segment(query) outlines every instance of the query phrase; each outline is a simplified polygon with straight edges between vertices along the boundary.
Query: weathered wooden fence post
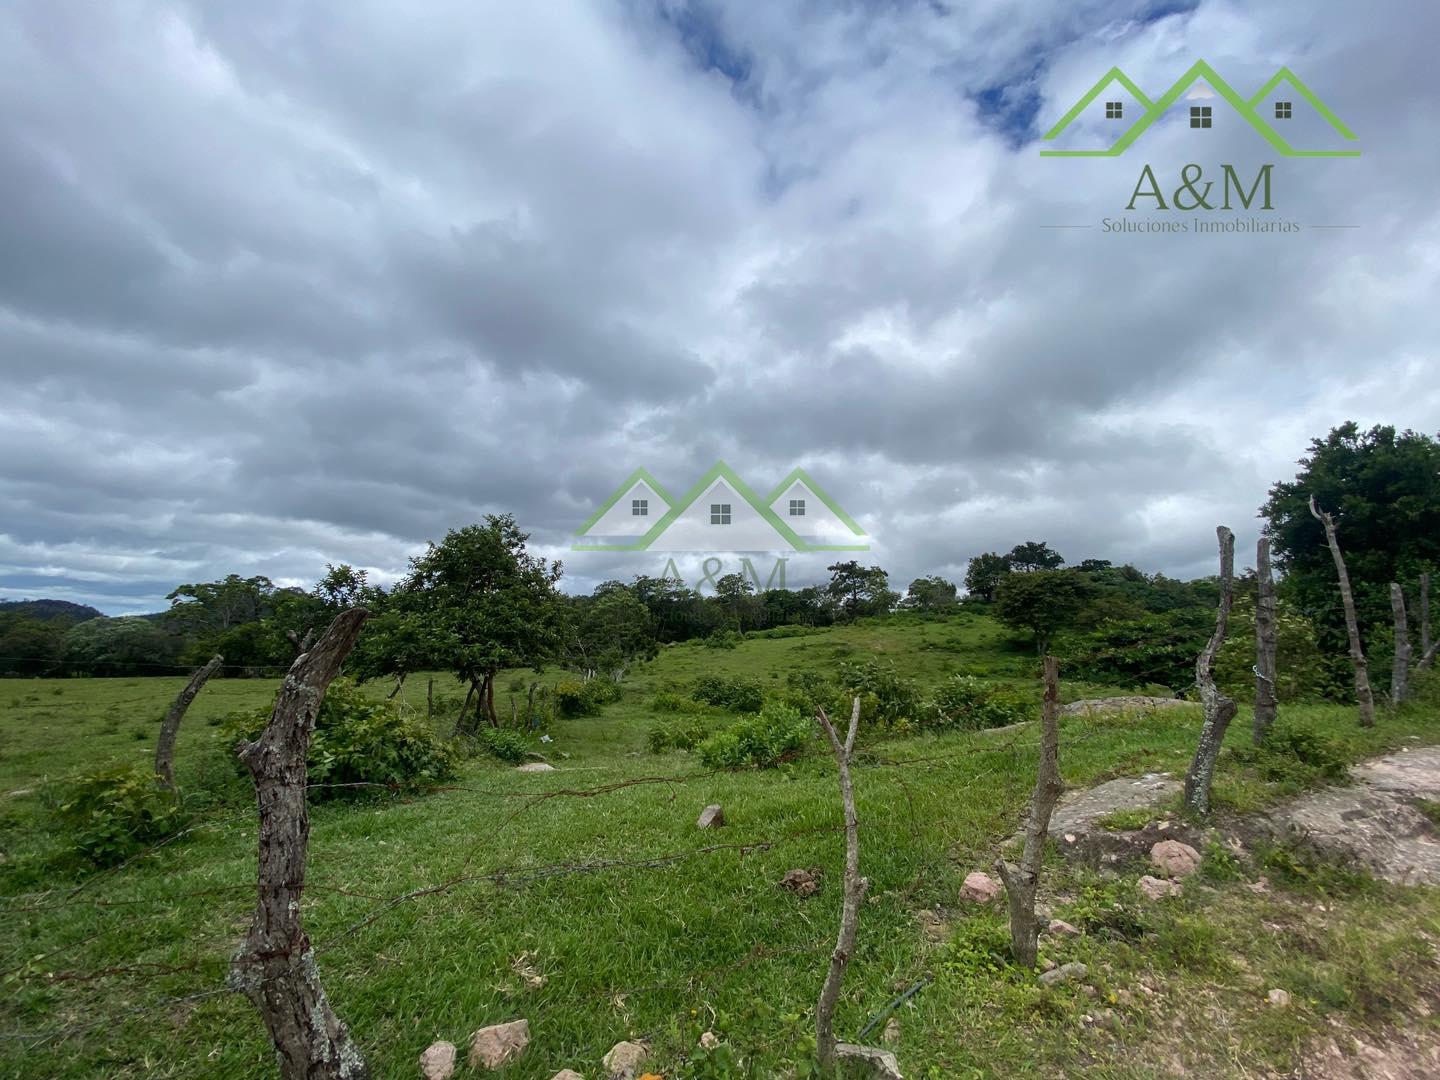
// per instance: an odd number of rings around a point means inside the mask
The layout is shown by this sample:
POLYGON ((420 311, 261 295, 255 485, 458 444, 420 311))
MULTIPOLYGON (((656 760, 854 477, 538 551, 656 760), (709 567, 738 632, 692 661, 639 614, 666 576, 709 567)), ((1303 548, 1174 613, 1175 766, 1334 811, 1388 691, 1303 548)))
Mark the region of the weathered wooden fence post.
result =
POLYGON ((223 664, 223 656, 217 655, 194 673, 186 686, 175 699, 163 720, 157 743, 154 769, 161 785, 172 792, 176 790, 174 774, 174 757, 179 728, 185 714, 195 698, 206 683, 223 664))
POLYGON ((1044 693, 1039 763, 1036 784, 1029 806, 1022 854, 1019 866, 1013 866, 1000 857, 996 862, 996 867, 1006 886, 1012 954, 1017 964, 1033 969, 1037 960, 1039 926, 1035 915, 1035 901, 1051 815, 1064 787, 1058 764, 1058 662, 1052 655, 1044 658, 1044 693))
POLYGON ((1253 742, 1257 747, 1263 743, 1276 719, 1278 704, 1276 681, 1277 673, 1277 603, 1271 562, 1270 539, 1262 535, 1257 544, 1257 580, 1255 694, 1253 720, 1253 742))
POLYGON ((1392 582, 1389 587, 1394 628, 1394 646, 1391 685, 1391 706, 1400 706, 1408 696, 1408 685, 1411 649, 1403 590, 1399 584, 1392 582))
POLYGON ((1341 596, 1346 622, 1350 656, 1354 672, 1354 680, 1361 726, 1374 726, 1374 700, 1368 677, 1368 668, 1359 631, 1353 595, 1345 562, 1338 541, 1335 525, 1331 514, 1319 510, 1313 494, 1309 503, 1311 513, 1324 527, 1326 538, 1337 572, 1341 596))
POLYGON ((1215 631, 1196 660, 1196 682, 1199 687, 1204 713, 1204 722, 1194 758, 1185 780, 1184 801, 1187 808, 1204 816, 1210 812, 1210 796, 1214 770, 1226 731, 1237 710, 1236 703, 1220 691, 1214 681, 1213 667, 1216 654, 1226 638, 1229 615, 1233 602, 1234 536, 1230 529, 1222 525, 1217 528, 1220 551, 1220 573, 1221 595, 1217 610, 1215 631))
POLYGON ((231 961, 230 986, 245 993, 257 1008, 274 1045, 283 1080, 367 1080, 369 1068, 344 1023, 335 1014, 322 987, 311 944, 301 924, 300 909, 305 879, 308 838, 308 809, 306 799, 306 758, 313 728, 327 688, 357 640, 369 612, 353 608, 340 614, 316 643, 295 660, 285 678, 270 719, 258 739, 239 748, 239 756, 255 778, 260 823, 258 849, 258 894, 253 922, 244 942, 231 961))
POLYGON ((817 1056, 822 1071, 827 1075, 833 1070, 837 1044, 833 1029, 834 1012, 849 959, 853 953, 858 929, 859 911, 869 884, 859 872, 858 821, 849 767, 859 725, 861 702, 857 696, 853 702, 849 727, 843 745, 825 710, 818 710, 816 719, 827 737, 837 763, 845 824, 846 848, 841 926, 818 1001, 816 1014, 817 1056))

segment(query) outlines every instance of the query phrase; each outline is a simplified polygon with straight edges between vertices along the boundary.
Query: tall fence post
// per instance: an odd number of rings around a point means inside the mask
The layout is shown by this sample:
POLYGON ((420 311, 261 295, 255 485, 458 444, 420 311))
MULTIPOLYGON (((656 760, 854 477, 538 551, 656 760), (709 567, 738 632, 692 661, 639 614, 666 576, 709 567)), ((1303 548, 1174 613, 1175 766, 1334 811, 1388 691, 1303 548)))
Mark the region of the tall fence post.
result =
POLYGON ((1255 692, 1252 734, 1254 745, 1259 746, 1264 742, 1275 721, 1278 709, 1277 679, 1277 602, 1271 562, 1270 539, 1262 535, 1257 544, 1257 580, 1255 692))
POLYGON ((1214 770, 1227 728, 1237 712, 1237 704, 1216 686, 1213 671, 1215 656, 1226 638, 1233 599, 1234 539, 1231 529, 1222 525, 1217 527, 1220 552, 1220 577, 1221 593, 1214 632, 1196 661, 1196 682, 1199 687, 1204 713, 1204 722, 1194 758, 1185 780, 1184 801, 1188 809, 1205 816, 1210 810, 1210 796, 1214 770))
POLYGON ((223 656, 217 655, 194 673, 186 686, 175 699, 163 720, 157 743, 154 769, 161 785, 172 792, 176 790, 174 774, 174 753, 179 729, 184 716, 194 699, 206 683, 223 664, 223 656))
POLYGON ((1360 635, 1353 595, 1346 565, 1338 540, 1336 528, 1332 515, 1319 509, 1315 497, 1311 495, 1309 505, 1312 516, 1322 524, 1336 570, 1346 622, 1349 651, 1354 673, 1354 682, 1361 726, 1374 726, 1374 699, 1368 676, 1368 666, 1360 635))
POLYGON ((255 779, 259 821, 257 901, 251 929, 231 963, 229 986, 246 994, 255 1005, 275 1047, 283 1080, 368 1080, 368 1065, 344 1023, 336 1016, 321 985, 313 949, 301 924, 300 911, 305 879, 308 838, 308 809, 306 799, 306 759, 311 736, 327 687, 338 674, 361 631, 369 612, 358 608, 342 612, 314 645, 295 659, 286 677, 267 725, 257 740, 239 747, 239 756, 255 779))

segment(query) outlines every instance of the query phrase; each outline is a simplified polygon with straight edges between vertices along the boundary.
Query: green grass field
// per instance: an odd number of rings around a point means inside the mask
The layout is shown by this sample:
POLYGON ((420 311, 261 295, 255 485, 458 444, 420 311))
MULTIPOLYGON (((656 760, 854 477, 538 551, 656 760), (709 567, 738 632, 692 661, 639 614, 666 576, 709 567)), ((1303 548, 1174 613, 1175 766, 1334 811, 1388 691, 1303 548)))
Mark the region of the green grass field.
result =
MULTIPOLYGON (((597 1077, 602 1054, 623 1037, 650 1040, 653 1071, 666 1077, 806 1075, 814 1000, 838 923, 843 838, 833 762, 818 750, 782 769, 707 775, 690 754, 646 752, 653 690, 720 670, 779 683, 787 672, 878 655, 927 685, 958 671, 1002 678, 1034 690, 1035 657, 982 616, 852 627, 804 636, 748 640, 733 650, 674 645, 627 680, 625 697, 599 717, 556 722, 544 750, 559 771, 526 775, 482 757, 467 761, 457 782, 429 795, 324 802, 313 809, 305 918, 329 993, 380 1077, 414 1077, 416 1057, 436 1037, 463 1045, 478 1026, 526 1016, 534 1041, 506 1077, 547 1078, 564 1066, 597 1077), (793 866, 822 870, 821 893, 801 900, 776 885, 793 866), (699 833, 694 818, 712 801, 725 806, 727 828, 699 833), (712 1054, 696 1047, 706 1029, 723 1041, 712 1054), (393 897, 442 886, 397 904, 393 897)), ((1176 902, 1136 905, 1132 878, 1107 879, 1054 862, 1043 893, 1058 915, 1087 930, 1079 939, 1042 939, 1042 957, 1087 962, 1094 997, 1079 985, 1043 990, 1006 962, 1001 913, 967 908, 956 899, 965 872, 987 867, 1018 824, 1035 774, 1032 730, 868 740, 856 773, 863 870, 873 882, 838 1016, 839 1034, 849 1038, 907 987, 931 979, 900 1011, 899 1059, 907 1077, 1162 1077, 1181 1064, 1209 1077, 1290 1069, 1313 1030, 1383 1025, 1440 982, 1430 941, 1440 932, 1440 902, 1428 890, 1387 887, 1348 871, 1301 873, 1275 860, 1264 896, 1245 887, 1262 869, 1211 857, 1206 877, 1176 902), (1273 985, 1292 991, 1291 1009, 1268 1008, 1263 995, 1273 985), (922 911, 938 913, 946 933, 924 933, 922 911)), ((199 815, 190 834, 113 872, 65 877, 47 869, 64 849, 49 816, 67 773, 110 760, 149 761, 162 712, 183 679, 0 681, 0 966, 4 982, 0 1074, 19 1077, 262 1077, 274 1074, 273 1055, 249 1002, 222 989, 227 961, 247 927, 253 902, 256 827, 246 785, 231 767, 215 722, 231 711, 266 706, 276 682, 224 680, 206 686, 181 731, 178 774, 199 815)), ((1154 769, 1184 772, 1199 718, 1181 709, 1171 714, 1064 722, 1061 767, 1070 786, 1154 769)), ((1308 705, 1287 710, 1288 720, 1326 734, 1351 759, 1440 734, 1436 710, 1412 706, 1361 732, 1350 708, 1308 705)), ((1251 809, 1287 792, 1225 760, 1216 788, 1219 806, 1251 809)), ((424 713, 426 679, 408 682, 401 700, 424 713)), ((1240 746, 1249 734, 1243 708, 1229 741, 1240 746)), ((453 680, 436 676, 437 695, 459 699, 453 680)), ((1067 700, 1106 689, 1066 685, 1067 700)), ((505 677, 496 704, 508 710, 505 677)))

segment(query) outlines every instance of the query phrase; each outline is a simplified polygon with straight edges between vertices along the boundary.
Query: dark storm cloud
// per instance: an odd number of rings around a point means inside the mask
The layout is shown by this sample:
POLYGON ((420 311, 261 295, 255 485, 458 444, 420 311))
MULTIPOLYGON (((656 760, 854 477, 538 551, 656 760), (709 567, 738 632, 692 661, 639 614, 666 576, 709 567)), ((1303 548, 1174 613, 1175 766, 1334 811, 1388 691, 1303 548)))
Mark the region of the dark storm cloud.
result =
MULTIPOLYGON (((491 512, 514 511, 547 555, 565 558, 573 588, 660 570, 666 557, 569 552, 573 529, 639 464, 679 494, 721 457, 763 492, 800 463, 863 524, 898 584, 936 569, 958 578, 970 554, 1042 536, 1073 559, 1097 555, 1177 574, 1209 573, 1217 520, 1253 539, 1255 507, 1313 436, 1349 416, 1434 430, 1440 423, 1433 350, 1440 228, 1432 203, 1434 91, 1424 77, 1440 14, 1419 0, 1327 9, 1118 1, 804 6, 655 2, 512 5, 222 3, 147 0, 111 5, 29 0, 0 13, 0 570, 0 593, 81 598, 113 611, 153 609, 173 584, 239 571, 302 583, 341 559, 391 579, 425 541, 491 512), (1200 55, 1243 82, 1288 62, 1362 134, 1365 156, 1352 162, 1278 162, 1274 177, 1283 216, 1364 228, 1292 238, 1126 238, 1040 228, 1120 213, 1140 160, 1041 161, 1033 138, 1112 64, 1161 89, 1200 55)), ((1219 128, 1202 156, 1252 170, 1269 158, 1250 133, 1219 128)), ((1188 130, 1147 132, 1144 158, 1170 171, 1196 154, 1188 130)), ((823 573, 824 558, 794 559, 790 582, 823 573)))

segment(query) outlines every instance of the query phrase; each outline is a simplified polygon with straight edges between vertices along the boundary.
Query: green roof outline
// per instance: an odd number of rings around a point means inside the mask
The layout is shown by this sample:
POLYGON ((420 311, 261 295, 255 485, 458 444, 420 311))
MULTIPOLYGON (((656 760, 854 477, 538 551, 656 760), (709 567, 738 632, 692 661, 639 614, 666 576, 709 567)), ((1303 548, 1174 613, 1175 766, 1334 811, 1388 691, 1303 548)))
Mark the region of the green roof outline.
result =
MULTIPOLYGON (((764 503, 749 485, 723 461, 717 461, 656 523, 646 534, 629 544, 572 545, 572 551, 640 551, 648 549, 717 479, 724 479, 742 499, 775 529, 777 533, 798 552, 831 551, 869 551, 869 545, 824 545, 810 544, 802 539, 764 503)), ((591 517, 591 524, 598 519, 644 471, 639 469, 601 512, 591 517)))
POLYGON ((1040 155, 1048 157, 1119 157, 1197 80, 1204 79, 1228 103, 1283 157, 1360 157, 1361 150, 1328 150, 1312 151, 1295 149, 1268 123, 1256 112, 1254 106, 1283 81, 1288 80, 1296 89, 1342 137, 1352 141, 1358 138, 1288 67, 1283 67, 1249 100, 1244 99, 1203 59, 1198 61, 1159 98, 1150 103, 1118 67, 1110 69, 1042 139, 1047 141, 1056 138, 1099 94, 1110 82, 1118 80, 1142 101, 1146 101, 1146 111, 1106 150, 1039 150, 1040 155))
POLYGON ((632 489, 636 482, 643 480, 653 491, 663 499, 668 506, 673 506, 674 500, 652 475, 645 468, 641 467, 635 470, 616 490, 609 499, 596 510, 575 533, 576 536, 583 536, 622 498, 632 489))
POLYGON ((803 468, 797 467, 766 497, 766 505, 770 506, 791 486, 798 480, 804 483, 811 492, 844 524, 857 536, 865 536, 864 531, 809 475, 803 468))

